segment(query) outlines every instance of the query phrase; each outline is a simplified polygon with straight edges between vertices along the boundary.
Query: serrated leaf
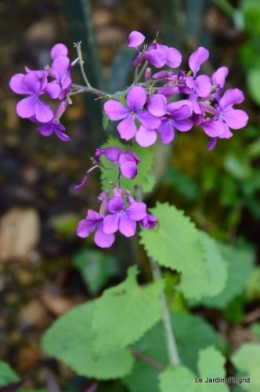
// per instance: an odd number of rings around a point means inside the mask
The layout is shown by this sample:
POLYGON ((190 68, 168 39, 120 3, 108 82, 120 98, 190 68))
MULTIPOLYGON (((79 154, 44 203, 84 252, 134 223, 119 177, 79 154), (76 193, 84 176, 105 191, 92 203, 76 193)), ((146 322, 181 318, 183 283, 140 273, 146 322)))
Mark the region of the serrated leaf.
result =
POLYGON ((211 237, 202 231, 200 234, 202 244, 204 248, 210 279, 204 282, 204 287, 206 294, 207 292, 207 297, 214 297, 222 292, 226 284, 227 278, 227 268, 228 268, 226 260, 222 256, 220 252, 216 242, 211 237))
POLYGON ((241 387, 246 390, 252 392, 258 392, 260 389, 260 380, 259 376, 260 362, 260 344, 252 343, 246 343, 241 346, 231 358, 231 360, 235 367, 247 378, 247 382, 241 383, 241 387))
POLYGON ((206 293, 204 283, 209 281, 209 275, 205 258, 205 254, 200 239, 199 232, 189 218, 184 216, 183 212, 178 210, 173 206, 157 203, 156 207, 150 210, 158 219, 158 225, 152 230, 141 232, 141 244, 143 244, 149 256, 159 263, 162 266, 170 268, 181 273, 181 282, 178 287, 187 298, 199 298, 206 293))
POLYGON ((92 337, 93 343, 93 353, 99 357, 124 347, 135 342, 162 317, 162 306, 159 297, 164 285, 164 281, 160 280, 148 285, 144 288, 141 288, 136 281, 137 266, 129 268, 127 280, 117 286, 104 291, 102 297, 95 302, 95 307, 93 321, 92 337))
MULTIPOLYGON (((179 353, 182 363, 195 373, 197 373, 198 354, 200 350, 209 346, 213 345, 222 351, 226 351, 226 344, 223 338, 215 332, 213 328, 202 319, 197 316, 182 313, 172 312, 171 315, 172 324, 179 353)), ((165 334, 162 324, 158 323, 141 338, 133 347, 135 350, 156 361, 163 366, 167 366, 169 361, 165 345, 165 334)), ((128 376, 124 378, 124 382, 131 392, 141 392, 145 391, 154 392, 159 392, 157 381, 159 370, 143 361, 137 358, 132 371, 128 376)))
POLYGON ((69 366, 80 375, 103 380, 113 379, 122 377, 129 373, 133 365, 133 357, 127 349, 118 350, 105 356, 98 360, 92 358, 90 348, 92 343, 91 328, 93 318, 94 302, 89 302, 86 304, 78 306, 61 317, 48 329, 43 338, 42 342, 42 346, 46 353, 62 361, 69 366))
POLYGON ((168 392, 172 390, 180 392, 228 392, 229 389, 225 382, 225 370, 224 368, 225 358, 212 346, 200 351, 198 365, 199 372, 199 376, 196 375, 187 368, 183 366, 177 366, 168 368, 159 376, 160 388, 160 392, 168 392), (214 383, 212 379, 216 379, 214 383))
POLYGON ((183 366, 178 365, 174 367, 168 368, 163 372, 159 376, 159 388, 160 392, 178 391, 179 392, 198 392, 197 386, 195 382, 195 377, 193 373, 187 368, 183 366))
POLYGON ((15 382, 19 381, 19 377, 18 376, 11 368, 6 362, 0 361, 0 387, 2 387, 15 382))
POLYGON ((198 391, 202 390, 206 392, 228 392, 229 389, 225 382, 225 374, 226 376, 225 367, 225 357, 214 347, 212 346, 205 349, 199 351, 199 358, 198 365, 199 375, 203 380, 202 388, 198 387, 198 391), (219 381, 217 382, 210 382, 211 378, 219 381), (208 379, 208 383, 204 382, 208 379))
MULTIPOLYGON (((152 173, 152 169, 154 158, 154 153, 152 148, 144 148, 136 145, 134 146, 127 146, 120 142, 114 138, 109 138, 108 142, 103 145, 102 148, 113 146, 121 147, 124 151, 131 150, 138 156, 141 161, 138 165, 138 172, 137 176, 133 179, 127 179, 122 176, 120 180, 120 184, 121 188, 130 190, 134 195, 134 189, 136 185, 141 185, 144 193, 150 192, 154 186, 155 182, 154 177, 152 173)), ((101 169, 101 173, 102 189, 108 189, 109 182, 115 182, 117 178, 118 170, 117 165, 107 161, 105 157, 101 157, 101 161, 107 169, 101 169)))
POLYGON ((217 245, 223 258, 227 261, 227 272, 228 274, 225 286, 222 292, 218 295, 214 297, 210 298, 204 298, 198 301, 194 301, 192 300, 191 304, 194 305, 199 305, 199 304, 220 309, 224 309, 228 306, 230 302, 243 293, 247 284, 248 280, 252 273, 254 269, 254 260, 255 256, 253 251, 249 249, 241 248, 229 245, 217 243, 217 245))

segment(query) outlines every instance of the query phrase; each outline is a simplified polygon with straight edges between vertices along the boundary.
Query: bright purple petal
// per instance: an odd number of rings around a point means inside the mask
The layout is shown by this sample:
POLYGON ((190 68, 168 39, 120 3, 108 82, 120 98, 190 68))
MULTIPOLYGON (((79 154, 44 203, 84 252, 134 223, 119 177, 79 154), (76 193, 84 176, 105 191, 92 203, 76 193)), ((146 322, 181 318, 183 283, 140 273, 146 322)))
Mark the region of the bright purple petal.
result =
POLYGON ((177 49, 173 48, 168 48, 167 53, 167 59, 166 63, 169 67, 174 68, 179 67, 179 64, 180 66, 182 60, 182 56, 180 52, 177 49))
POLYGON ((106 216, 105 217, 103 223, 103 229, 104 233, 108 234, 112 234, 116 232, 118 230, 118 226, 121 213, 115 213, 113 214, 109 214, 106 216))
POLYGON ((173 125, 171 121, 165 121, 162 126, 158 129, 160 131, 161 135, 161 140, 163 144, 167 144, 171 142, 173 140, 174 136, 174 129, 173 125))
POLYGON ((136 134, 136 137, 135 137, 138 144, 143 147, 148 147, 155 143, 155 142, 157 138, 157 134, 155 130, 149 130, 144 127, 141 125, 139 129, 136 134))
POLYGON ((249 118, 247 114, 247 113, 242 110, 238 110, 230 108, 226 108, 222 113, 221 117, 227 124, 231 129, 239 129, 245 127, 247 123, 249 118))
POLYGON ((43 124, 37 127, 37 131, 39 131, 42 135, 46 137, 50 136, 53 132, 53 128, 51 124, 49 123, 45 124, 43 124))
POLYGON ((103 216, 96 212, 96 211, 89 209, 91 210, 88 210, 87 216, 85 220, 81 220, 78 225, 77 231, 77 235, 80 237, 87 237, 90 233, 94 231, 103 219, 103 216))
POLYGON ((203 64, 207 60, 209 56, 209 52, 206 48, 202 47, 199 47, 196 51, 192 53, 189 59, 189 66, 195 76, 198 71, 200 68, 201 64, 203 64))
POLYGON ((212 87, 210 78, 208 76, 204 75, 201 75, 196 78, 196 92, 199 97, 206 97, 210 94, 211 90, 212 87))
POLYGON ((59 56, 67 56, 68 52, 68 51, 67 47, 63 44, 61 43, 57 43, 59 44, 54 45, 51 50, 51 56, 52 60, 53 60, 59 56))
POLYGON ((148 47, 147 51, 144 56, 147 61, 151 63, 154 67, 159 68, 160 68, 166 64, 167 59, 167 55, 168 47, 164 45, 156 44, 158 43, 153 43, 148 47))
POLYGON ((111 247, 115 240, 115 238, 114 234, 110 234, 104 233, 102 224, 100 224, 94 236, 94 240, 95 244, 101 248, 107 248, 111 247))
POLYGON ((59 84, 55 80, 49 83, 48 83, 44 91, 47 94, 53 99, 57 99, 61 91, 61 88, 59 84))
POLYGON ((123 209, 124 207, 124 201, 122 197, 115 197, 110 200, 108 205, 108 209, 111 213, 115 213, 123 209))
POLYGON ((126 118, 119 123, 117 127, 118 131, 119 132, 122 139, 129 140, 133 137, 135 136, 137 129, 135 122, 135 116, 131 114, 129 114, 126 118))
POLYGON ((26 74, 22 80, 22 84, 28 89, 28 94, 35 94, 39 95, 42 91, 43 85, 42 86, 42 81, 40 81, 38 76, 37 76, 36 72, 31 72, 27 74, 26 74))
POLYGON ((36 101, 39 99, 35 96, 30 96, 21 100, 17 103, 16 108, 17 115, 23 118, 29 118, 34 116, 35 114, 35 109, 36 101))
POLYGON ((217 137, 213 138, 212 137, 208 144, 207 149, 209 151, 211 151, 216 145, 217 141, 217 137))
POLYGON ((157 117, 154 116, 147 111, 142 111, 144 112, 139 112, 136 116, 140 122, 145 128, 150 129, 156 129, 161 123, 161 119, 157 117))
POLYGON ((177 120, 179 119, 175 119, 173 120, 174 126, 175 128, 182 132, 186 132, 190 130, 193 126, 194 125, 192 121, 187 119, 183 119, 177 120))
POLYGON ((239 89, 235 88, 236 89, 232 89, 226 90, 224 94, 219 103, 219 106, 221 110, 225 109, 226 107, 231 106, 235 104, 239 104, 243 102, 244 100, 244 96, 243 92, 239 89))
POLYGON ((114 100, 111 99, 104 103, 104 110, 107 115, 110 119, 111 120, 115 121, 120 120, 126 117, 129 113, 129 109, 124 106, 121 102, 114 100))
POLYGON ((130 219, 126 214, 122 213, 120 217, 119 224, 119 230, 124 236, 129 237, 133 236, 135 234, 136 230, 136 222, 130 219))
POLYGON ((60 82, 66 75, 70 66, 70 61, 68 57, 64 56, 58 56, 53 62, 51 68, 57 79, 60 82))
POLYGON ((134 86, 129 89, 129 90, 126 97, 126 100, 128 104, 129 110, 137 112, 142 109, 145 103, 146 103, 147 95, 146 91, 141 87, 139 86, 134 86))
POLYGON ((205 122, 201 125, 201 126, 205 133, 209 136, 215 138, 213 137, 218 137, 225 132, 225 128, 223 123, 220 121, 214 120, 210 120, 205 122))
POLYGON ((37 120, 38 121, 44 123, 48 122, 52 120, 54 116, 54 114, 52 110, 49 106, 38 99, 37 98, 35 105, 35 116, 37 120))
POLYGON ((155 94, 157 95, 153 95, 150 99, 147 106, 148 111, 155 116, 159 117, 164 115, 166 112, 166 105, 167 101, 164 95, 160 94, 155 94))
POLYGON ((229 72, 228 68, 224 66, 219 68, 212 74, 212 82, 213 84, 222 88, 224 87, 225 81, 227 76, 229 72))
POLYGON ((128 43, 127 47, 132 48, 136 48, 144 42, 145 38, 145 36, 141 33, 137 31, 133 31, 129 34, 128 39, 128 43))
POLYGON ((120 164, 120 171, 123 176, 129 179, 130 179, 134 178, 137 174, 137 166, 135 162, 133 161, 126 161, 120 164))
POLYGON ((126 210, 125 211, 130 219, 136 221, 138 221, 142 219, 146 216, 147 212, 146 211, 146 204, 142 202, 136 202, 131 204, 126 208, 126 210))
POLYGON ((55 130, 54 128, 54 131, 57 137, 61 140, 65 142, 71 141, 71 138, 65 133, 60 131, 56 128, 55 130))
POLYGON ((25 75, 20 73, 15 75, 10 79, 9 85, 13 92, 17 93, 18 94, 30 94, 31 92, 31 90, 25 85, 22 82, 25 75))

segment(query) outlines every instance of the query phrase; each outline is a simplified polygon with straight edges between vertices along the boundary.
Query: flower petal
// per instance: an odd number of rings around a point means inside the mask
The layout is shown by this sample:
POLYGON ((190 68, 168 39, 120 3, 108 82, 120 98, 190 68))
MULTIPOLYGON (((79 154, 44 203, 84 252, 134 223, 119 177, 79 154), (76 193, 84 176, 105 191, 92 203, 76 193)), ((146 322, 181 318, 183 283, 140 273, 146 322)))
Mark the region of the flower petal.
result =
POLYGON ((136 116, 140 122, 145 128, 150 129, 156 129, 161 123, 161 119, 151 114, 147 111, 142 111, 144 112, 139 112, 136 116))
POLYGON ((146 91, 141 87, 139 86, 134 86, 129 89, 129 90, 126 97, 126 100, 128 104, 129 110, 132 110, 136 112, 142 109, 145 103, 146 103, 147 95, 146 91))
POLYGON ((150 97, 147 107, 148 111, 153 115, 158 117, 163 116, 166 112, 166 105, 167 101, 164 95, 160 94, 157 94, 150 97))
POLYGON ((222 88, 224 87, 225 81, 227 76, 229 72, 228 68, 224 66, 219 68, 212 74, 212 82, 213 84, 222 88))
POLYGON ((147 208, 145 203, 141 202, 134 202, 136 203, 131 203, 126 209, 125 211, 130 219, 136 221, 138 221, 144 218, 146 215, 147 214, 146 209, 147 208))
POLYGON ((123 176, 129 179, 130 179, 134 178, 137 174, 137 166, 135 162, 133 161, 126 161, 120 164, 120 171, 123 176))
POLYGON ((155 143, 155 142, 157 138, 157 134, 155 130, 148 130, 144 127, 141 125, 139 129, 136 134, 136 141, 140 146, 144 147, 148 147, 155 143))
POLYGON ((131 48, 135 48, 142 44, 144 42, 145 38, 145 36, 141 33, 137 31, 133 31, 129 34, 128 39, 128 43, 127 47, 131 48))
POLYGON ((121 102, 112 99, 105 102, 104 106, 104 110, 107 115, 111 121, 112 120, 115 121, 120 120, 126 117, 129 113, 129 109, 124 106, 121 102))
POLYGON ((214 120, 210 120, 205 122, 200 125, 206 134, 211 137, 218 137, 225 132, 225 128, 223 123, 220 121, 214 120))
POLYGON ((164 121, 163 125, 160 126, 158 130, 160 131, 161 135, 161 140, 163 144, 167 144, 171 142, 174 138, 174 129, 172 121, 167 121, 169 120, 165 121, 164 121))
POLYGON ((124 207, 124 201, 122 197, 116 196, 111 199, 108 204, 108 209, 111 213, 115 213, 123 209, 124 207))
POLYGON ((115 233, 118 229, 118 226, 121 213, 115 213, 113 214, 109 214, 106 216, 105 217, 103 223, 103 229, 104 233, 109 234, 115 233))
POLYGON ((126 214, 122 214, 120 217, 119 226, 119 230, 124 236, 129 237, 133 236, 135 234, 136 230, 136 222, 130 219, 126 214))
POLYGON ((58 43, 53 46, 50 53, 51 55, 52 60, 53 60, 59 56, 67 56, 68 52, 68 48, 63 44, 62 43, 58 43))
POLYGON ((21 100, 17 103, 16 108, 17 115, 23 118, 29 118, 34 116, 35 114, 35 109, 36 101, 39 99, 35 96, 30 96, 21 100))
POLYGON ((111 247, 115 240, 115 238, 114 234, 108 234, 103 231, 103 225, 99 225, 99 226, 94 236, 94 240, 95 244, 101 248, 107 248, 111 247))
POLYGON ((182 58, 182 57, 181 53, 177 49, 169 47, 167 51, 167 59, 166 63, 169 67, 173 68, 177 68, 181 64, 182 58))
POLYGON ((31 92, 31 91, 27 86, 22 83, 22 81, 25 75, 20 73, 15 75, 10 79, 9 85, 13 92, 17 93, 18 94, 30 94, 31 92))
POLYGON ((249 118, 246 112, 245 111, 231 108, 226 108, 222 113, 221 117, 227 124, 231 129, 239 129, 245 127, 247 123, 249 118))
POLYGON ((135 122, 135 116, 131 114, 129 114, 126 118, 119 123, 117 127, 118 131, 119 132, 122 139, 129 140, 133 137, 135 136, 137 129, 135 122))
POLYGON ((200 47, 194 52, 193 52, 189 58, 189 66, 195 76, 198 71, 200 68, 201 64, 203 64, 207 60, 209 56, 209 52, 206 48, 202 47, 200 47))
POLYGON ((46 104, 38 99, 37 99, 35 103, 35 116, 37 120, 38 121, 44 123, 48 122, 52 120, 54 116, 54 114, 52 110, 49 105, 46 104))
POLYGON ((230 89, 226 90, 221 99, 219 103, 219 106, 221 110, 225 109, 226 107, 231 106, 235 104, 239 104, 243 102, 244 100, 244 96, 243 92, 239 89, 235 88, 236 89, 230 89))

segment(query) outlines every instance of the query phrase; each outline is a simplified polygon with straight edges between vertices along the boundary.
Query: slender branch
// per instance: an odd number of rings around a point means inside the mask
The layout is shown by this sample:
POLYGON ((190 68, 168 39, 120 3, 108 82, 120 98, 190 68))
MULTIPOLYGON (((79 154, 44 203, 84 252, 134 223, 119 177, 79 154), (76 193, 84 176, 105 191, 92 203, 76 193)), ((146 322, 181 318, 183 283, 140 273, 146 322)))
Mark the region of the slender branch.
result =
POLYGON ((165 366, 159 362, 134 349, 130 348, 130 350, 134 356, 135 356, 145 362, 157 369, 161 371, 164 371, 166 367, 167 366, 165 366))
POLYGON ((93 87, 87 87, 75 84, 74 85, 73 83, 71 92, 68 93, 68 97, 69 96, 84 92, 91 93, 100 97, 109 97, 109 94, 103 91, 97 89, 93 87))
POLYGON ((139 73, 136 77, 135 79, 135 83, 137 83, 143 74, 148 64, 148 60, 147 62, 146 60, 142 67, 139 73))
POLYGON ((83 65, 84 65, 84 61, 82 55, 81 46, 81 42, 79 42, 74 44, 77 51, 77 52, 79 59, 79 63, 82 75, 85 82, 88 87, 91 88, 91 84, 90 84, 86 75, 85 72, 83 65))
MULTIPOLYGON (((164 292, 163 291, 160 295, 160 299, 163 306, 163 315, 162 320, 166 336, 168 356, 170 361, 171 366, 172 365, 176 365, 181 363, 178 352, 174 334, 172 328, 169 310, 167 304, 164 292)), ((160 269, 156 262, 150 258, 149 259, 153 277, 154 280, 158 280, 162 277, 160 269)))

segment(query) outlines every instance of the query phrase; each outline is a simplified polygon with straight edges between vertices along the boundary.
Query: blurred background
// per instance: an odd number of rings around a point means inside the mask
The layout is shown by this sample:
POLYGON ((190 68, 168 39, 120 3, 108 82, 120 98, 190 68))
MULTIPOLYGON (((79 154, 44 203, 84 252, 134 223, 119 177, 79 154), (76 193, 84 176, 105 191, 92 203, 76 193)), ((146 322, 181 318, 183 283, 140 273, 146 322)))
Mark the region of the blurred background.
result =
MULTIPOLYGON (((232 348, 245 341, 254 341, 259 338, 260 298, 259 237, 260 221, 260 3, 256 0, 195 0, 161 0, 92 0, 41 0, 34 2, 27 0, 2 0, 0 4, 0 99, 0 304, 0 358, 10 364, 20 376, 25 377, 24 387, 31 389, 52 385, 51 390, 58 390, 70 386, 72 390, 83 390, 89 385, 87 380, 75 376, 73 372, 63 364, 48 358, 40 348, 40 340, 43 333, 54 320, 75 305, 99 296, 103 289, 121 281, 127 267, 134 261, 138 262, 142 270, 141 281, 148 281, 150 276, 144 253, 138 244, 138 237, 130 240, 119 239, 112 249, 101 251, 94 246, 92 237, 85 240, 79 239, 75 233, 77 222, 85 217, 88 208, 96 209, 100 189, 98 173, 92 175, 83 189, 77 193, 73 190, 91 164, 90 157, 114 130, 102 131, 101 101, 92 96, 76 96, 62 120, 72 141, 65 144, 53 136, 45 140, 36 130, 34 124, 16 116, 15 106, 19 98, 9 89, 8 82, 13 74, 24 71, 24 65, 36 70, 50 63, 49 50, 56 42, 64 42, 69 48, 69 55, 72 60, 76 58, 73 42, 82 41, 86 72, 93 86, 112 93, 124 89, 131 80, 134 51, 126 49, 127 36, 133 30, 141 31, 151 42, 159 30, 159 42, 176 47, 183 53, 183 67, 186 68, 189 55, 199 46, 206 46, 212 55, 202 71, 209 74, 223 64, 230 69, 226 88, 238 87, 245 92, 245 100, 241 107, 250 115, 250 122, 246 129, 235 131, 232 140, 220 140, 213 151, 207 152, 207 137, 199 127, 186 134, 178 133, 172 146, 156 146, 155 175, 158 182, 153 192, 145 197, 149 206, 153 206, 157 200, 169 202, 184 210, 199 227, 221 241, 237 244, 250 255, 250 269, 245 258, 240 267, 239 289, 223 311, 203 306, 194 306, 193 312, 203 315, 212 325, 227 337, 232 348)), ((74 82, 82 83, 79 69, 73 68, 74 82)), ((186 308, 181 300, 174 308, 186 308)))

